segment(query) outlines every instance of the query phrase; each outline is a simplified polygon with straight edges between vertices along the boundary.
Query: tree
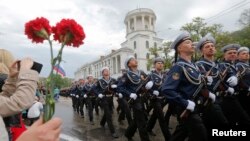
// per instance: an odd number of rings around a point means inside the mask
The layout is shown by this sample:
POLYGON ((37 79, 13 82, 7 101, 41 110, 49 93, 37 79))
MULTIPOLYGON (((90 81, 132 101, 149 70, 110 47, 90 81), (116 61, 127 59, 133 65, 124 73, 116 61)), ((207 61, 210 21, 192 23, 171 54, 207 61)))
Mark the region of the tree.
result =
MULTIPOLYGON (((72 79, 68 78, 63 78, 59 75, 57 74, 53 74, 53 77, 56 88, 57 86, 60 90, 60 88, 69 87, 71 85, 72 79)), ((43 78, 40 80, 45 87, 46 85, 45 86, 46 83, 46 78, 43 78)))
POLYGON ((153 59, 157 57, 161 57, 163 58, 165 62, 164 67, 164 69, 171 67, 173 58, 173 54, 171 57, 171 50, 170 46, 172 42, 168 41, 170 42, 164 42, 161 47, 153 47, 149 48, 149 53, 150 51, 151 56, 153 56, 153 58, 148 58, 147 61, 148 61, 147 64, 147 68, 149 71, 152 66, 153 64, 153 59))
POLYGON ((192 40, 194 41, 198 41, 207 34, 210 33, 215 37, 219 34, 222 33, 222 27, 224 27, 220 24, 215 24, 208 26, 207 23, 205 23, 203 18, 199 17, 195 17, 192 21, 191 23, 188 23, 183 26, 182 26, 180 30, 189 32, 191 35, 192 40))

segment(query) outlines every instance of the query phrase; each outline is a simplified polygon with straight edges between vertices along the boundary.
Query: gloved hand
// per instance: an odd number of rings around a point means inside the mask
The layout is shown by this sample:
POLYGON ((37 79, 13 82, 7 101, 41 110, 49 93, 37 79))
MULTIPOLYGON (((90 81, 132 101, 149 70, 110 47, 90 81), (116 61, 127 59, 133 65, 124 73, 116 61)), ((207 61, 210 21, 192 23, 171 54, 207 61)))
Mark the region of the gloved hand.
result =
POLYGON ((87 98, 87 95, 85 93, 84 98, 87 98))
POLYGON ((113 88, 117 88, 117 85, 113 84, 112 83, 111 88, 115 89, 113 88))
POLYGON ((130 98, 134 99, 135 101, 137 97, 138 96, 134 93, 131 93, 130 96, 130 98))
POLYGON ((234 88, 228 87, 229 88, 225 91, 228 92, 231 94, 234 94, 234 88))
POLYGON ((230 76, 232 77, 228 78, 227 83, 228 81, 229 85, 233 87, 237 85, 238 83, 238 78, 235 76, 230 76))
POLYGON ((123 98, 123 96, 120 92, 118 95, 119 98, 123 98))
POLYGON ((193 101, 187 100, 188 101, 188 105, 187 105, 186 109, 191 111, 192 112, 193 112, 195 107, 195 103, 193 101))
POLYGON ((214 95, 213 93, 209 92, 209 97, 212 101, 214 103, 216 99, 215 93, 214 95))
POLYGON ((76 94, 76 98, 79 98, 78 94, 77 96, 76 94))
POLYGON ((70 94, 70 96, 73 96, 73 94, 70 94))
POLYGON ((145 86, 145 87, 147 90, 151 89, 153 85, 153 81, 149 81, 145 86))
POLYGON ((249 93, 250 91, 250 86, 248 89, 249 93))
POLYGON ((101 100, 104 96, 103 94, 98 94, 98 96, 101 100))
POLYGON ((153 93, 156 97, 157 96, 159 95, 159 91, 155 90, 154 89, 153 93))
POLYGON ((207 79, 207 85, 210 86, 212 84, 213 80, 212 76, 208 76, 206 77, 207 79))

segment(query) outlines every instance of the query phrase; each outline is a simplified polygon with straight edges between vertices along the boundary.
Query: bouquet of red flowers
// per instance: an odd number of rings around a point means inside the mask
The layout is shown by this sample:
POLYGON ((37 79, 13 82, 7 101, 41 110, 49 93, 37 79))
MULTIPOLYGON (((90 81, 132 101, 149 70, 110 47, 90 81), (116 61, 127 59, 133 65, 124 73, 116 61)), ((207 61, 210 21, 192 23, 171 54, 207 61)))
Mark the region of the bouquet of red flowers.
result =
POLYGON ((44 39, 48 41, 50 46, 50 50, 51 60, 50 59, 51 68, 50 73, 47 79, 47 87, 49 94, 46 95, 46 100, 44 117, 43 118, 44 122, 45 122, 52 118, 53 115, 55 110, 54 91, 53 72, 53 68, 57 63, 59 66, 62 59, 62 53, 65 45, 68 46, 78 47, 83 44, 83 40, 85 39, 85 34, 83 29, 82 26, 75 22, 75 20, 71 19, 63 19, 58 23, 54 27, 50 26, 49 22, 46 18, 42 17, 41 18, 37 18, 26 23, 25 26, 25 33, 32 42, 39 43, 43 43, 44 39), (52 43, 52 39, 51 41, 50 37, 53 33, 53 40, 57 41, 61 43, 61 47, 57 55, 54 58, 52 43))

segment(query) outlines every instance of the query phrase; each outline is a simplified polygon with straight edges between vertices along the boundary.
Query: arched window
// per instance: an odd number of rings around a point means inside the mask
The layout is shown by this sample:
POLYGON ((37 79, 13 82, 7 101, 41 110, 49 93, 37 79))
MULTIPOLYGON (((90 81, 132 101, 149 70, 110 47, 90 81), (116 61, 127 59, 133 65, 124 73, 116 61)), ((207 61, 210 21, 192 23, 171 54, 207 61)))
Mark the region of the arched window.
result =
POLYGON ((154 43, 154 47, 157 47, 157 43, 155 41, 154 43))
POLYGON ((146 48, 149 48, 149 41, 146 41, 146 48))
POLYGON ((137 54, 135 52, 134 56, 136 60, 137 58, 137 54))
POLYGON ((148 52, 146 55, 146 59, 149 59, 150 55, 148 52))
POLYGON ((134 49, 136 49, 136 41, 134 41, 134 49))

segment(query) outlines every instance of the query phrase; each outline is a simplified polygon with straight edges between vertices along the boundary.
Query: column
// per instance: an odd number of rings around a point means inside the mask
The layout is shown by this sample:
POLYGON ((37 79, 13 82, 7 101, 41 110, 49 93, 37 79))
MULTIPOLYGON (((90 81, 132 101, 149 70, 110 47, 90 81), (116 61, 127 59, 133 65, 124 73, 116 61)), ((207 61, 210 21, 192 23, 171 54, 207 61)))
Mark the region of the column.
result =
POLYGON ((136 16, 134 16, 134 32, 136 29, 136 16))
POLYGON ((148 26, 149 30, 152 30, 151 20, 151 16, 149 16, 149 28, 148 26))
POLYGON ((130 18, 128 21, 128 30, 127 34, 131 32, 130 22, 130 18))
POLYGON ((116 63, 115 65, 116 69, 116 74, 119 73, 118 70, 118 61, 117 56, 115 57, 116 63))
POLYGON ((146 16, 142 15, 142 30, 146 30, 145 27, 144 17, 146 16))

